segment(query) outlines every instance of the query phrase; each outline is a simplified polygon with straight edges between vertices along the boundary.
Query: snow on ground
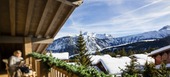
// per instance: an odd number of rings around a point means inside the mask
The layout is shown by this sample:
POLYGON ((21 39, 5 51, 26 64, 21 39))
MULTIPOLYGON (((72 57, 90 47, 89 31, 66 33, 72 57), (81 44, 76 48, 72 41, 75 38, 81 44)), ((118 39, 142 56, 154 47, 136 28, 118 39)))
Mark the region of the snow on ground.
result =
POLYGON ((170 67, 170 63, 169 63, 165 65, 167 66, 165 67, 170 67))
POLYGON ((155 39, 151 39, 147 40, 140 40, 143 42, 148 42, 155 41, 155 39))
MULTIPOLYGON (((62 53, 52 53, 52 56, 59 59, 64 60, 70 59, 69 58, 69 53, 68 52, 64 52, 62 53)), ((46 53, 46 55, 50 55, 50 53, 46 53)))
MULTIPOLYGON (((158 69, 162 66, 160 65, 156 65, 155 68, 158 69)), ((166 64, 166 67, 169 68, 170 68, 170 63, 166 64)))

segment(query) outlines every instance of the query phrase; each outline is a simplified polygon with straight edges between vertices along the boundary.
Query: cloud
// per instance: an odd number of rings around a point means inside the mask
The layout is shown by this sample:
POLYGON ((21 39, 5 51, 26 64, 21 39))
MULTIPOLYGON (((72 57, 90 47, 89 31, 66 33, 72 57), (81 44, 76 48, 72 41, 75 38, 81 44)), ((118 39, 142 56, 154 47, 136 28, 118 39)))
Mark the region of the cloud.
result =
POLYGON ((164 16, 170 13, 169 8, 170 7, 165 8, 161 10, 160 9, 153 11, 152 10, 148 12, 141 15, 136 15, 135 11, 136 13, 136 11, 145 7, 146 9, 146 6, 149 7, 147 6, 155 3, 161 1, 162 0, 158 0, 160 1, 152 2, 151 4, 148 4, 139 8, 136 9, 127 14, 127 13, 118 17, 113 17, 113 19, 109 20, 108 20, 101 22, 90 24, 88 24, 89 27, 92 26, 90 27, 95 26, 101 26, 110 25, 114 25, 127 24, 125 25, 129 24, 127 25, 133 24, 135 25, 136 23, 136 25, 148 22, 156 19, 157 18, 162 17, 160 16, 164 16))
POLYGON ((123 3, 125 1, 121 0, 85 0, 83 1, 89 4, 91 3, 95 4, 93 3, 104 3, 110 5, 114 4, 118 5, 123 3))
MULTIPOLYGON (((135 8, 134 6, 133 10, 129 9, 126 9, 126 8, 131 5, 125 5, 125 0, 91 0, 85 0, 86 4, 89 4, 104 3, 108 5, 105 9, 109 8, 110 10, 114 10, 112 11, 107 11, 101 10, 100 12, 104 13, 106 16, 110 16, 108 18, 98 19, 98 17, 94 15, 95 16, 87 18, 91 12, 89 11, 97 11, 90 8, 96 8, 89 5, 78 8, 78 9, 68 20, 70 23, 64 26, 59 33, 58 36, 62 36, 72 34, 74 35, 79 33, 80 30, 84 31, 100 33, 105 33, 112 34, 115 36, 120 37, 118 36, 123 36, 140 33, 153 30, 157 30, 163 26, 166 25, 170 24, 169 19, 170 21, 170 17, 166 17, 166 16, 170 16, 170 0, 142 0, 145 1, 145 4, 142 4, 142 6, 135 8), (117 11, 114 12, 114 11, 115 7, 112 6, 119 6, 117 11), (114 14, 116 12, 120 12, 121 15, 118 15, 114 14), (124 7, 124 9, 119 9, 120 7, 124 7), (97 20, 92 22, 92 19, 95 19, 97 20), (86 11, 90 9, 92 10, 88 11, 86 11), (112 1, 113 1, 113 5, 112 2, 112 1), (113 11, 114 13, 112 14, 113 11)), ((134 0, 128 0, 131 1, 136 1, 134 0)), ((135 6, 135 5, 136 4, 132 5, 135 6)))

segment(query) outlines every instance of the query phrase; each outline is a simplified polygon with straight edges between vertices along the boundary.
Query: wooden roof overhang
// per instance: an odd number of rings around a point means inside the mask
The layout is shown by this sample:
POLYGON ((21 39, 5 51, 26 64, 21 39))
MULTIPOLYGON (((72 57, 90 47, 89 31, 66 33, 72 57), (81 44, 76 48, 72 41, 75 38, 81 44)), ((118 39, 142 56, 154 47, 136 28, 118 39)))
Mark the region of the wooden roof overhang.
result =
POLYGON ((24 38, 27 37, 31 37, 32 43, 32 50, 38 52, 44 52, 47 47, 49 43, 52 43, 53 39, 63 25, 74 10, 74 9, 82 3, 82 0, 0 0, 0 43, 24 43, 24 38))
POLYGON ((163 47, 155 50, 148 54, 148 56, 155 56, 159 54, 163 54, 165 52, 170 52, 170 45, 163 47))

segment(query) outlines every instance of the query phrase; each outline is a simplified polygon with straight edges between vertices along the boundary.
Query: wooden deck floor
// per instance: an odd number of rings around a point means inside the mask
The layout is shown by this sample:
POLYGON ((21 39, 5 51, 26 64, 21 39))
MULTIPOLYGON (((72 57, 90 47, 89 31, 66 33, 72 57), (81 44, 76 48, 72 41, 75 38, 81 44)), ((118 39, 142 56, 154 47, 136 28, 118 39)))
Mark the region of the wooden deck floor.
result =
POLYGON ((0 73, 0 77, 8 77, 7 73, 5 72, 7 71, 1 71, 0 73))
POLYGON ((0 77, 8 77, 8 75, 7 74, 4 74, 0 75, 0 77))

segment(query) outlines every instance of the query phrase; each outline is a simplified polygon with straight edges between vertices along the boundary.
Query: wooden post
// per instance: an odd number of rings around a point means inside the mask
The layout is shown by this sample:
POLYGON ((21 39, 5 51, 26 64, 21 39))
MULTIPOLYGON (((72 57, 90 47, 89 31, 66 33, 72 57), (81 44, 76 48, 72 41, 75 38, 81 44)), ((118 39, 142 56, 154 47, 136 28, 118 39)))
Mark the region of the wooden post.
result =
POLYGON ((26 64, 31 64, 32 66, 32 58, 26 58, 26 54, 27 55, 30 53, 32 53, 32 42, 30 37, 25 37, 24 40, 24 56, 26 59, 26 64))
POLYGON ((51 77, 48 75, 50 75, 49 71, 46 67, 46 65, 44 65, 42 61, 40 60, 42 59, 36 59, 35 62, 35 67, 36 69, 35 70, 37 74, 37 77, 51 77))
POLYGON ((36 60, 34 61, 36 61, 35 66, 36 64, 35 68, 36 66, 37 77, 41 77, 41 70, 40 72, 41 68, 41 62, 40 61, 42 60, 38 59, 36 60))

